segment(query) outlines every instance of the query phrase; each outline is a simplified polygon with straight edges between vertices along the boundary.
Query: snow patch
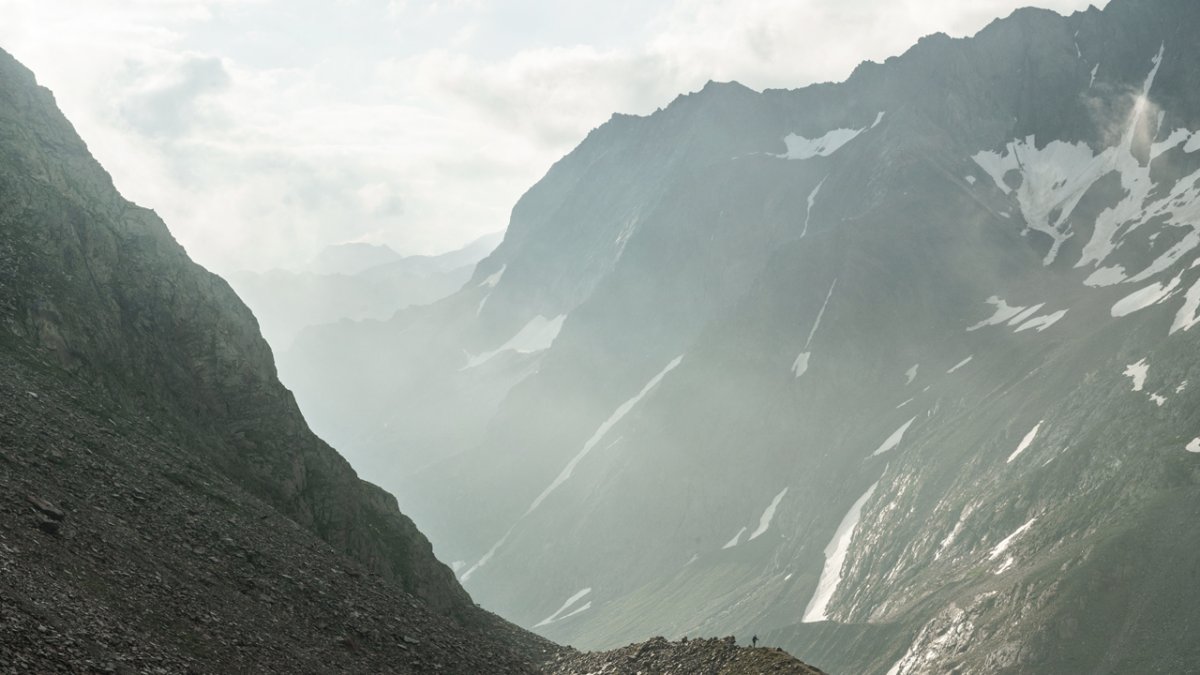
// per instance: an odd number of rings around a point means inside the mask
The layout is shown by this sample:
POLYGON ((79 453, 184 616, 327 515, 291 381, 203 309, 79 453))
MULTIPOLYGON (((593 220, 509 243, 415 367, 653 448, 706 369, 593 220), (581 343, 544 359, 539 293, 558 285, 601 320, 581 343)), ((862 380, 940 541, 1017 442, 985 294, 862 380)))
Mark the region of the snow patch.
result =
POLYGON ((552 482, 531 504, 524 515, 531 513, 555 490, 569 478, 580 461, 587 456, 600 440, 618 423, 652 390, 662 381, 665 376, 677 367, 682 362, 683 356, 681 355, 674 359, 661 371, 650 380, 635 396, 621 404, 608 419, 603 422, 586 442, 583 447, 552 482))
POLYGON ((1043 420, 1033 427, 1025 436, 1018 445, 1015 451, 1007 458, 1006 463, 1011 463, 1023 452, 1030 446, 1035 439, 1041 425, 1045 421, 1043 420))
POLYGON ((949 534, 941 541, 935 554, 933 559, 938 560, 942 555, 955 541, 963 529, 967 520, 974 510, 972 506, 968 505, 962 511, 956 524, 949 534))
POLYGON ((868 127, 857 129, 838 128, 828 132, 821 137, 812 139, 793 133, 787 135, 784 139, 787 149, 784 154, 776 155, 776 157, 791 160, 804 160, 819 156, 826 157, 831 155, 866 131, 873 128, 882 122, 886 112, 880 112, 873 123, 868 127))
POLYGON ((828 620, 828 606, 842 579, 842 570, 864 506, 876 490, 878 483, 871 486, 851 507, 842 520, 824 551, 826 560, 815 591, 807 606, 802 619, 806 623, 828 620))
POLYGON ((809 226, 811 213, 813 207, 816 199, 827 177, 821 180, 807 198, 807 205, 804 223, 800 238, 805 237, 809 226))
MULTIPOLYGON (((1084 143, 1051 142, 1039 149, 1033 136, 1012 141, 1000 152, 983 151, 972 157, 1005 194, 1015 194, 1029 228, 1050 236, 1052 244, 1043 262, 1048 265, 1055 259, 1062 243, 1073 235, 1068 222, 1083 195, 1101 178, 1116 172, 1125 196, 1118 204, 1105 210, 1095 219, 1090 240, 1084 246, 1077 268, 1093 265, 1100 267, 1120 243, 1118 235, 1124 236, 1141 224, 1160 217, 1167 219, 1167 225, 1196 229, 1200 210, 1200 188, 1195 184, 1200 172, 1179 181, 1169 195, 1151 201, 1155 188, 1149 163, 1144 166, 1134 153, 1137 130, 1149 104, 1149 95, 1165 53, 1164 44, 1155 56, 1136 103, 1127 121, 1128 125, 1119 143, 1096 154, 1084 143), (1003 179, 1012 170, 1022 175, 1021 185, 1014 190, 1003 179)), ((1195 137, 1181 131, 1154 148, 1161 153, 1187 139, 1186 149, 1195 137)), ((1089 278, 1089 286, 1113 281, 1111 268, 1102 275, 1089 278)), ((1173 251, 1152 266, 1161 270, 1181 253, 1173 251)))
POLYGON ((1099 62, 1093 66, 1090 74, 1090 78, 1088 88, 1090 89, 1093 87, 1097 74, 1099 66, 1099 62))
POLYGON ((1131 378, 1133 387, 1132 391, 1137 392, 1142 391, 1147 377, 1149 365, 1145 357, 1136 363, 1128 365, 1123 374, 1131 378))
POLYGON ((991 296, 985 302, 992 305, 996 308, 992 316, 981 321, 967 328, 967 332, 972 332, 988 326, 1003 324, 1007 322, 1020 314, 1026 308, 1019 306, 1011 306, 1007 304, 1005 300, 997 296, 991 296))
POLYGON ((1188 331, 1200 321, 1200 279, 1188 289, 1185 295, 1185 300, 1175 317, 1169 330, 1169 334, 1173 334, 1180 330, 1188 331))
POLYGON ((1127 279, 1124 267, 1119 265, 1103 267, 1098 268, 1089 275, 1084 281, 1084 285, 1091 287, 1105 287, 1124 282, 1127 279))
POLYGON ((1167 398, 1159 394, 1150 394, 1149 397, 1159 408, 1166 404, 1167 398))
POLYGON ((918 373, 919 364, 914 364, 905 374, 907 379, 906 386, 911 385, 915 379, 918 373))
POLYGON ((1060 311, 1028 320, 1017 328, 1014 332, 1018 333, 1030 329, 1036 329, 1039 333, 1052 326, 1060 320, 1067 314, 1068 310, 1060 310, 1060 311))
POLYGON ((1037 518, 1033 517, 1019 528, 992 548, 988 555, 988 560, 994 561, 1004 554, 1015 540, 1027 531, 1036 522, 1037 518))
POLYGON ((744 526, 734 535, 734 537, 722 546, 722 550, 729 549, 737 546, 740 542, 740 538, 745 532, 748 528, 744 526))
POLYGON ((1111 309, 1111 315, 1115 318, 1120 318, 1164 301, 1172 296, 1181 282, 1181 277, 1177 276, 1168 282, 1154 283, 1136 291, 1118 301, 1111 309))
POLYGON ((786 486, 782 491, 777 494, 766 508, 760 518, 758 526, 750 535, 748 541, 752 541, 767 531, 781 500, 789 492, 786 486))
POLYGON ((1186 450, 1191 453, 1200 453, 1200 438, 1195 438, 1186 446, 1186 450))
POLYGON ((900 443, 905 433, 915 420, 915 416, 893 432, 871 455, 873 457, 883 454, 896 448, 900 443))
POLYGON ((964 180, 970 185, 975 185, 977 181, 976 177, 972 175, 964 176, 964 180))
POLYGON ((808 368, 808 364, 811 353, 809 352, 802 352, 797 357, 792 366, 792 371, 797 379, 806 372, 808 368))
POLYGON ((518 333, 497 349, 470 358, 467 364, 459 370, 465 370, 476 367, 488 361, 497 355, 507 351, 512 351, 525 354, 538 352, 549 348, 558 335, 566 318, 565 314, 548 320, 543 316, 539 315, 530 320, 518 333))
MULTIPOLYGON (((568 598, 558 610, 540 622, 535 624, 534 628, 541 627, 553 623, 559 619, 560 615, 592 591, 590 587, 581 590, 568 598)), ((587 604, 590 606, 590 602, 587 604)))
POLYGON ((947 374, 952 374, 968 364, 973 360, 973 355, 966 358, 948 370, 947 369, 947 374))
POLYGON ((591 608, 593 603, 589 600, 581 606, 573 610, 567 614, 558 619, 560 621, 565 620, 591 608))
POLYGON ((1012 318, 1006 325, 1011 326, 1017 326, 1023 323, 1039 311, 1045 306, 1045 303, 1039 303, 1039 304, 1029 307, 1012 318))
POLYGON ((811 354, 809 349, 814 338, 833 293, 838 279, 835 278, 828 291, 825 299, 818 313, 805 343, 804 351, 799 354, 793 364, 792 370, 797 379, 807 371, 811 354))

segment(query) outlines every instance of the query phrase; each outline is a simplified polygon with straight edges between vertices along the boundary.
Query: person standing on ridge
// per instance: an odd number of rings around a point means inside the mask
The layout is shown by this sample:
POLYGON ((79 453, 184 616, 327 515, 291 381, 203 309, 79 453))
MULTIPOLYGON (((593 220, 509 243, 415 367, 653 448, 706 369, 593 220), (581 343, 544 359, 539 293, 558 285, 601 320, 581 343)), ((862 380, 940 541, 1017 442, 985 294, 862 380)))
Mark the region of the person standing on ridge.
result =
POLYGON ((757 645, 758 640, 757 635, 753 635, 752 638, 752 647, 756 647, 757 645))

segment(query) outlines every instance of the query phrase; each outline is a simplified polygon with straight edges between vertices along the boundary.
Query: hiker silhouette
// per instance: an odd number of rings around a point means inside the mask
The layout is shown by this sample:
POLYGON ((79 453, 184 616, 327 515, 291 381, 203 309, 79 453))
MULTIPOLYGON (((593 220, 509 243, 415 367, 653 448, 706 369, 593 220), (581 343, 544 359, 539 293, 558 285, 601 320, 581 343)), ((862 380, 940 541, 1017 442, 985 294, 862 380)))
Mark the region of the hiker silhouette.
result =
POLYGON ((752 636, 752 647, 756 647, 758 640, 757 635, 753 635, 755 636, 752 636))

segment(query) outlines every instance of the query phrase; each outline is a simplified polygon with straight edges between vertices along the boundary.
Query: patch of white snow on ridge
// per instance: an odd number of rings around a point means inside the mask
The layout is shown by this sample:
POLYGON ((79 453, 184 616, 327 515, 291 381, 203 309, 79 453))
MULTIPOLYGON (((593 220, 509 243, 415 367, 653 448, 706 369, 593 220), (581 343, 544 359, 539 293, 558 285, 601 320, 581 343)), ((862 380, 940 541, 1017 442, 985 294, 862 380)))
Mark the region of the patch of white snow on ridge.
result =
POLYGON ((1093 87, 1099 67, 1099 63, 1096 63, 1093 67, 1091 71, 1089 83, 1088 88, 1090 89, 1093 87))
POLYGON ((777 494, 766 508, 761 516, 757 528, 752 532, 747 541, 752 541, 767 531, 781 500, 789 492, 786 486, 782 491, 777 494))
POLYGON ((1068 310, 1060 310, 1060 311, 1028 320, 1017 328, 1014 332, 1021 332, 1030 329, 1036 329, 1039 333, 1052 326, 1060 320, 1067 314, 1068 310))
POLYGON ((1195 438, 1186 446, 1186 450, 1191 453, 1200 453, 1200 438, 1195 438))
POLYGON ((1180 128, 1174 130, 1165 140, 1153 143, 1150 155, 1152 161, 1166 152, 1184 143, 1190 139, 1193 134, 1190 130, 1180 128))
POLYGON ((1071 237, 1071 233, 1063 231, 1066 221, 1088 188, 1103 175, 1099 166, 1094 168, 1095 158, 1089 146, 1082 142, 1071 144, 1056 140, 1039 149, 1034 136, 1010 142, 1002 153, 983 151, 973 156, 974 161, 992 178, 997 187, 1006 194, 1013 194, 1014 190, 1005 182, 1005 176, 1012 170, 1022 174, 1021 182, 1014 192, 1029 229, 1048 235, 1052 243, 1043 261, 1046 266, 1054 261, 1062 244, 1071 237))
POLYGON ((1111 310, 1111 315, 1115 318, 1123 317, 1164 301, 1171 297, 1181 282, 1181 277, 1177 276, 1168 282, 1151 284, 1128 295, 1115 303, 1111 310))
POLYGON ((916 377, 918 373, 919 368, 919 364, 914 364, 905 374, 907 379, 906 386, 912 384, 916 377))
POLYGON ((964 180, 970 185, 975 185, 977 181, 976 177, 972 175, 964 176, 964 180))
POLYGON ((1023 534, 1036 522, 1037 518, 1033 517, 1023 525, 1007 537, 1001 541, 988 553, 988 560, 995 560, 1005 553, 1014 540, 1023 534))
POLYGON ((1045 303, 1040 303, 1026 309, 1015 316, 1011 320, 1007 322, 1007 326, 1017 326, 1023 323, 1039 311, 1045 306, 1045 303))
POLYGON ((1124 282, 1127 279, 1124 267, 1120 265, 1099 267, 1088 276, 1084 281, 1084 285, 1091 287, 1105 287, 1124 282))
POLYGON ((797 379, 806 372, 808 368, 808 364, 811 353, 809 352, 801 352, 797 357, 792 366, 792 371, 797 379))
POLYGON ((869 488, 851 507, 839 525, 833 537, 825 549, 826 560, 815 591, 803 615, 802 622, 808 623, 828 620, 828 606, 842 579, 842 570, 864 506, 876 490, 878 482, 869 488))
POLYGON ((803 228, 799 238, 805 237, 809 226, 811 213, 813 207, 816 199, 827 177, 821 180, 807 198, 807 206, 803 228))
POLYGON ((1186 291, 1184 303, 1177 313, 1169 330, 1169 334, 1173 334, 1180 330, 1188 331, 1200 321, 1200 279, 1186 291))
POLYGON ((818 138, 810 139, 795 133, 788 134, 784 139, 787 149, 784 154, 776 155, 776 157, 791 160, 804 160, 819 156, 826 157, 831 155, 864 132, 877 126, 884 118, 886 112, 880 112, 871 126, 858 129, 841 128, 830 131, 818 138))
POLYGON ((505 543, 515 527, 515 523, 485 554, 460 577, 460 582, 466 583, 475 572, 487 565, 498 550, 505 543))
POLYGON ((1159 394, 1150 394, 1149 397, 1158 407, 1162 407, 1167 402, 1167 398, 1159 394))
POLYGON ((1123 374, 1132 379, 1132 391, 1139 392, 1143 390, 1147 378, 1149 365, 1146 359, 1144 358, 1136 363, 1128 365, 1123 374))
POLYGON ((734 536, 732 539, 722 546, 722 550, 729 549, 736 547, 740 543, 740 539, 747 529, 744 525, 734 536))
POLYGON ((878 456, 896 448, 902 440, 905 433, 915 420, 915 416, 897 429, 872 453, 872 457, 878 456))
MULTIPOLYGON (((1123 236, 1141 224, 1159 217, 1167 217, 1169 225, 1195 229, 1200 205, 1194 198, 1198 190, 1195 182, 1200 172, 1177 182, 1171 195, 1155 200, 1149 199, 1155 190, 1150 165, 1143 166, 1134 153, 1139 126, 1149 104, 1149 94, 1162 61, 1165 48, 1164 44, 1152 61, 1152 67, 1143 84, 1142 91, 1128 118, 1125 132, 1119 143, 1096 154, 1084 143, 1069 144, 1054 140, 1040 149, 1032 136, 1010 142, 1001 153, 984 151, 972 157, 1006 195, 1015 192, 1003 179, 1012 170, 1022 175, 1015 194, 1030 229, 1046 234, 1053 241, 1044 263, 1053 262, 1062 243, 1072 236, 1068 221, 1083 195, 1100 179, 1115 172, 1119 178, 1125 195, 1121 202, 1097 215, 1091 235, 1076 266, 1101 265, 1119 244, 1118 233, 1123 236)), ((1182 143, 1182 136, 1176 135, 1169 142, 1182 143)), ((1156 148, 1165 152, 1166 144, 1156 148)))
POLYGON ((1183 147, 1183 151, 1189 154, 1200 150, 1200 132, 1197 132, 1191 137, 1183 147))
POLYGON ((1200 245, 1200 233, 1193 231, 1185 235, 1182 239, 1152 262, 1150 266, 1127 280, 1132 283, 1140 283, 1172 267, 1181 259, 1200 245))
POLYGON ((992 316, 981 321, 967 328, 967 332, 972 332, 988 326, 1003 324, 1021 313, 1026 308, 1019 306, 1011 306, 1007 304, 1005 300, 996 296, 991 296, 985 302, 992 305, 996 308, 992 316))
POLYGON ((579 463, 614 426, 618 423, 652 390, 662 381, 664 377, 682 363, 683 356, 681 355, 674 359, 661 371, 656 375, 633 397, 620 405, 609 418, 605 420, 585 443, 583 447, 552 482, 531 504, 525 513, 527 515, 535 510, 550 494, 571 477, 574 470, 579 463))
POLYGON ((952 374, 965 366, 970 363, 973 359, 973 355, 966 358, 948 370, 947 369, 947 374, 952 374))
POLYGON ((593 603, 589 600, 581 606, 573 610, 567 614, 559 618, 558 621, 562 621, 581 613, 591 608, 593 603))
POLYGON ((938 560, 942 555, 955 541, 963 529, 967 520, 974 511, 974 507, 969 504, 964 507, 956 524, 949 534, 941 541, 935 554, 933 559, 938 560))
POLYGON ((809 359, 811 355, 810 346, 820 325, 823 316, 831 298, 837 283, 837 279, 835 278, 828 291, 825 299, 818 313, 805 343, 804 350, 797 357, 793 364, 792 369, 795 377, 798 378, 804 374, 808 369, 809 359))
POLYGON ((1006 463, 1011 463, 1033 443, 1043 421, 1041 421, 1030 430, 1018 445, 1015 451, 1007 458, 1006 463))
POLYGON ((880 111, 870 127, 872 129, 878 126, 883 120, 886 114, 886 111, 880 111))
POLYGON ((579 591, 566 600, 558 610, 534 626, 536 628, 550 624, 558 620, 560 615, 592 591, 590 587, 579 591))
POLYGON ((507 351, 513 351, 519 353, 534 353, 549 348, 558 335, 566 318, 565 314, 549 320, 540 315, 536 316, 525 325, 518 333, 497 349, 470 358, 467 364, 461 370, 465 370, 476 367, 488 361, 500 353, 507 351))

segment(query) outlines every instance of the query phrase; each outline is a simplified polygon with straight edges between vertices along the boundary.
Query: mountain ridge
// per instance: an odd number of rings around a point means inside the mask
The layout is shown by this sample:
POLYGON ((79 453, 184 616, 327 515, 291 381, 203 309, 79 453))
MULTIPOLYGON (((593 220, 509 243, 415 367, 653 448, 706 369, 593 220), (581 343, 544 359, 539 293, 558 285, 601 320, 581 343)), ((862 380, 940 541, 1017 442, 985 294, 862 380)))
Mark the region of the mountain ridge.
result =
MULTIPOLYGON (((798 653, 831 654, 824 667, 859 672, 1090 670, 1105 666, 1173 670, 1195 659, 1176 627, 1191 615, 1172 599, 1174 622, 1080 589, 1100 588, 1129 562, 1111 542, 1136 540, 1163 513, 1189 514, 1196 472, 1186 445, 1198 426, 1189 409, 1194 278, 1197 124, 1195 6, 1175 0, 1117 0, 1073 15, 1023 9, 963 40, 934 35, 882 64, 861 65, 848 82, 763 92, 713 85, 645 118, 613 117, 552 168, 516 205, 507 237, 457 295, 387 323, 331 328, 310 335, 284 358, 303 406, 324 418, 313 392, 337 391, 340 424, 389 408, 388 427, 362 436, 328 428, 367 473, 397 489, 482 603, 558 639, 604 648, 640 632, 765 634, 798 653), (561 318, 561 330, 539 351, 508 350, 464 369, 534 323, 561 318), (603 566, 618 552, 633 561, 629 572, 603 566), (419 433, 418 457, 394 448, 419 433), (513 592, 536 577, 539 594, 513 592), (576 597, 569 619, 553 612, 576 597), (461 392, 487 392, 483 406, 461 392)), ((1190 528, 1175 542, 1158 539, 1141 562, 1170 580, 1187 568, 1190 528)), ((1169 602, 1168 586, 1144 585, 1154 602, 1169 602)))

